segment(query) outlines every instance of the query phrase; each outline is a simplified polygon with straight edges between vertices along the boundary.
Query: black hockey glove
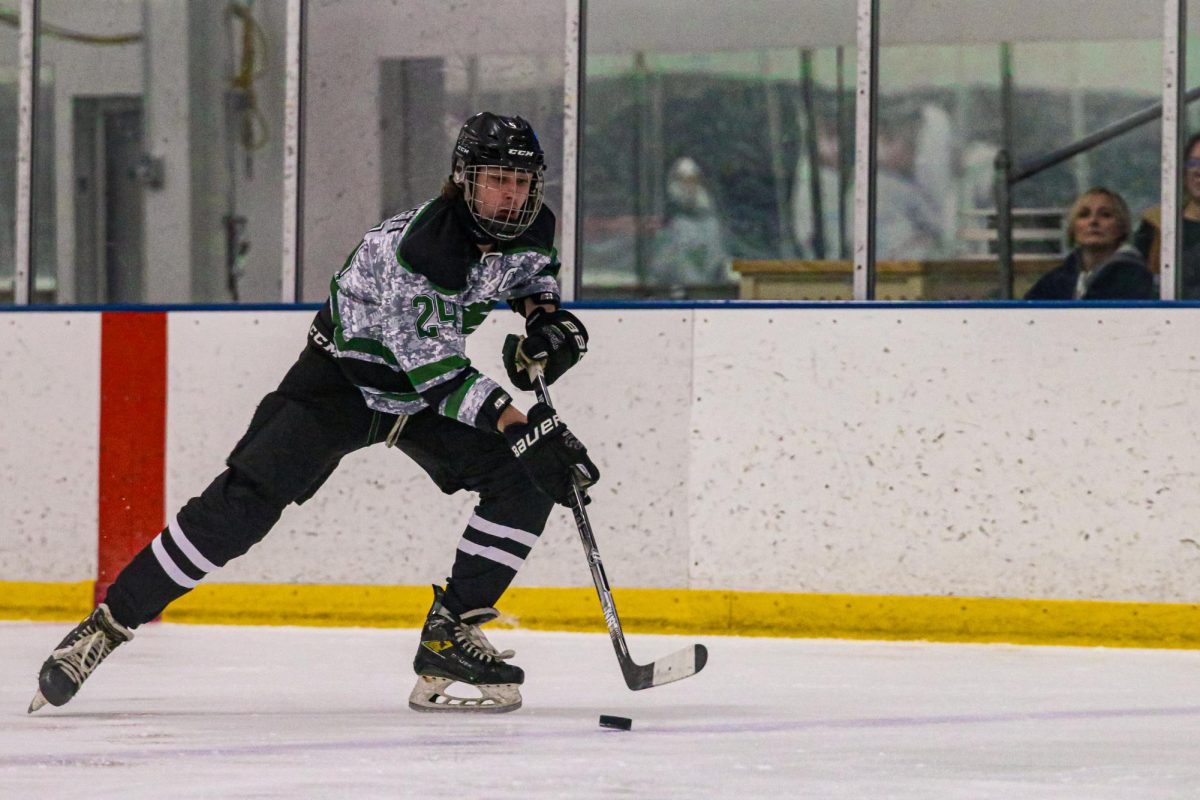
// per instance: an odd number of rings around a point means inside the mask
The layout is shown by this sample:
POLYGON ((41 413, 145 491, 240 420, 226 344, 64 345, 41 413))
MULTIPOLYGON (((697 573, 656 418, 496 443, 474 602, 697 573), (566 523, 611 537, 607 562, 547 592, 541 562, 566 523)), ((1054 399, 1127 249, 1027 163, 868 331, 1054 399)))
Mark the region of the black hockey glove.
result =
POLYGON ((502 432, 510 444, 512 451, 540 489, 558 503, 568 506, 573 506, 572 480, 576 481, 583 494, 585 505, 590 501, 585 490, 599 479, 599 470, 590 459, 584 446, 559 419, 555 411, 544 403, 536 403, 529 411, 527 424, 509 424, 502 432))
POLYGON ((581 321, 568 311, 560 309, 550 312, 536 307, 526 319, 526 335, 523 339, 515 335, 507 335, 503 348, 503 359, 506 370, 514 386, 523 391, 532 391, 534 385, 526 371, 532 362, 543 362, 543 376, 548 386, 580 361, 588 350, 588 333, 581 321))

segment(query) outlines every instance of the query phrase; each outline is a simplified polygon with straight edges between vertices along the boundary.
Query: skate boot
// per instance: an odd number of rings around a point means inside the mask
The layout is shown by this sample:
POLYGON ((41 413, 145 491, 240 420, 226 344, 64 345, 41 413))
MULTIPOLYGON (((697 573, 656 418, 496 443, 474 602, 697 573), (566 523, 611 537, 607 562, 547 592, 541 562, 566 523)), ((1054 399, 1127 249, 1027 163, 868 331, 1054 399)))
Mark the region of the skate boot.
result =
POLYGON ((28 713, 33 713, 48 703, 58 707, 66 704, 77 692, 83 683, 103 660, 119 645, 132 639, 134 633, 115 621, 106 604, 100 604, 85 620, 75 627, 51 654, 42 666, 39 675, 39 689, 29 706, 28 713))
POLYGON ((522 703, 519 687, 524 678, 523 669, 503 662, 514 655, 513 650, 498 652, 488 641, 478 626, 497 617, 498 613, 494 608, 477 609, 456 616, 442 605, 444 590, 434 585, 434 601, 424 625, 414 665, 418 677, 409 699, 409 707, 417 711, 444 711, 501 713, 516 710, 522 703), (464 697, 447 694, 446 687, 455 682, 467 684, 479 691, 481 697, 464 697))

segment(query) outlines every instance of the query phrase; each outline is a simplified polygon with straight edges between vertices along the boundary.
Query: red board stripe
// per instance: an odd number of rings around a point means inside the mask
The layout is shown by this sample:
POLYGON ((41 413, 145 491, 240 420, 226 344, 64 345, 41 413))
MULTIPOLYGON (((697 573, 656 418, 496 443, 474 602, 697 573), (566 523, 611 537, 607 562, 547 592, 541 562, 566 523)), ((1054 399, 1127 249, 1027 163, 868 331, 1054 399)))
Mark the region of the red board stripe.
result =
POLYGON ((162 312, 106 312, 102 314, 101 335, 99 475, 99 564, 96 585, 96 601, 102 600, 109 586, 123 567, 164 527, 167 364, 167 314, 162 312))

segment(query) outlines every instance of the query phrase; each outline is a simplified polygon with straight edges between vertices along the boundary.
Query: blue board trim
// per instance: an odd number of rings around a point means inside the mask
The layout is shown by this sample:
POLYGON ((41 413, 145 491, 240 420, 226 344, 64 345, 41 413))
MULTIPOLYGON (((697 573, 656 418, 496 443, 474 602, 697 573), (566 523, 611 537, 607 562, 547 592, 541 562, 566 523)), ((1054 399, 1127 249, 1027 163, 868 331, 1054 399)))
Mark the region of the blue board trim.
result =
MULTIPOLYGON (((864 309, 881 310, 933 309, 952 310, 974 309, 1005 310, 1102 308, 1165 309, 1200 308, 1200 301, 881 301, 765 301, 743 300, 679 301, 661 300, 586 300, 566 303, 566 308, 634 311, 645 310, 780 310, 787 309, 832 310, 864 309)), ((286 304, 280 303, 258 304, 164 304, 58 305, 0 306, 0 313, 54 312, 59 313, 102 312, 269 312, 316 311, 325 303, 286 304)))

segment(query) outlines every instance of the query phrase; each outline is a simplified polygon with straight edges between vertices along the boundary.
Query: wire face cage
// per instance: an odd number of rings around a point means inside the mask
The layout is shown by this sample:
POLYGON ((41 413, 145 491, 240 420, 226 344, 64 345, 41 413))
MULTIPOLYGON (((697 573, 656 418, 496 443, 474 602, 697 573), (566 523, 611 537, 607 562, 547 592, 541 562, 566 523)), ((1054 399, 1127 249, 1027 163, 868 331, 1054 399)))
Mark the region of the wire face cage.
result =
POLYGON ((530 226, 541 209, 543 198, 543 184, 542 173, 491 165, 473 165, 463 168, 462 181, 465 198, 474 219, 486 232, 500 240, 510 240, 516 238, 530 226))

